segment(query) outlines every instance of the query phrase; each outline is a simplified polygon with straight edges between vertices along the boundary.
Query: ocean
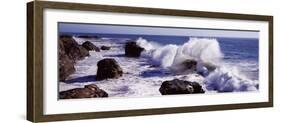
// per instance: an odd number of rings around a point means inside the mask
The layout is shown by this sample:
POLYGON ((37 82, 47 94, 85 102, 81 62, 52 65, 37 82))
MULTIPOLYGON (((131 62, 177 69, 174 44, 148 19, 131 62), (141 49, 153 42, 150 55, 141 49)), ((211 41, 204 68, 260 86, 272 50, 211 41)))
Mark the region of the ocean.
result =
POLYGON ((110 46, 111 50, 98 52, 91 51, 89 57, 83 60, 79 61, 75 64, 76 72, 70 76, 68 81, 59 83, 59 91, 63 91, 75 88, 80 88, 88 84, 94 84, 108 92, 110 97, 135 97, 156 96, 160 96, 159 88, 162 82, 167 80, 171 80, 176 78, 200 83, 206 92, 206 93, 221 92, 241 92, 258 91, 259 73, 259 51, 259 39, 226 38, 218 37, 198 37, 176 36, 142 35, 125 35, 103 34, 83 34, 67 33, 70 35, 80 44, 86 41, 90 41, 98 47, 105 46, 110 46), (90 76, 96 75, 97 69, 97 62, 105 58, 114 58, 123 69, 124 75, 118 79, 111 79, 99 81, 87 77, 90 76), (146 49, 139 58, 132 58, 124 57, 124 42, 130 41, 137 41, 137 44, 146 49), (198 63, 196 72, 189 73, 182 65, 187 59, 196 60, 198 63), (202 76, 196 73, 206 70, 204 65, 200 65, 200 63, 210 63, 218 65, 214 71, 206 71, 209 73, 202 76), (79 35, 90 35, 97 36, 100 38, 79 38, 79 35))
MULTIPOLYGON (((245 38, 232 38, 226 37, 228 38, 218 37, 196 37, 199 38, 212 38, 216 39, 219 43, 220 48, 224 56, 223 59, 225 64, 229 66, 237 66, 241 73, 245 74, 249 79, 254 80, 258 80, 259 76, 259 39, 245 38)), ((148 41, 155 42, 162 45, 174 44, 177 45, 182 45, 187 42, 192 37, 186 36, 173 36, 151 35, 135 35, 113 34, 105 34, 73 33, 68 33, 66 34, 75 35, 89 35, 96 36, 104 38, 110 38, 123 39, 134 40, 134 41, 141 37, 142 38, 148 41)))

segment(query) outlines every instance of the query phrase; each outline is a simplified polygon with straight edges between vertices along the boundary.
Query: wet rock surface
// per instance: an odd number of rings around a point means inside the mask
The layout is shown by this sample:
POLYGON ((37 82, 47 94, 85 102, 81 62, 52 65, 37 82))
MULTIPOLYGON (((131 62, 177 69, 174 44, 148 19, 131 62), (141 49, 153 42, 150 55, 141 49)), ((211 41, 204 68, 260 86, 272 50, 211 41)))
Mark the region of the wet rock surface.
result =
POLYGON ((82 46, 89 51, 93 51, 100 52, 100 49, 92 43, 89 41, 87 41, 83 43, 82 46))
POLYGON ((59 94, 59 98, 62 99, 71 99, 88 98, 95 98, 104 97, 108 97, 108 96, 107 92, 106 92, 98 87, 98 86, 94 84, 89 84, 91 85, 87 85, 83 88, 77 88, 65 91, 60 92, 59 94))
POLYGON ((202 87, 199 83, 195 82, 191 82, 177 79, 172 79, 174 80, 164 81, 162 84, 159 90, 162 95, 166 95, 181 94, 191 94, 198 93, 202 93, 206 92, 202 89, 202 87))
POLYGON ((97 64, 98 67, 97 72, 96 80, 101 80, 111 78, 118 78, 122 76, 123 75, 123 71, 121 67, 119 65, 116 60, 109 58, 105 58, 107 59, 100 60, 97 64))
POLYGON ((58 44, 58 61, 59 81, 65 81, 68 77, 71 74, 75 72, 75 70, 74 65, 77 60, 81 60, 88 56, 89 56, 89 51, 77 43, 72 37, 73 36, 63 35, 59 37, 58 44))
POLYGON ((132 42, 134 41, 130 42, 127 42, 125 46, 125 56, 130 57, 140 57, 141 53, 141 52, 145 49, 141 47, 136 44, 136 42, 132 42))
POLYGON ((107 46, 101 46, 101 50, 110 50, 111 47, 107 46))

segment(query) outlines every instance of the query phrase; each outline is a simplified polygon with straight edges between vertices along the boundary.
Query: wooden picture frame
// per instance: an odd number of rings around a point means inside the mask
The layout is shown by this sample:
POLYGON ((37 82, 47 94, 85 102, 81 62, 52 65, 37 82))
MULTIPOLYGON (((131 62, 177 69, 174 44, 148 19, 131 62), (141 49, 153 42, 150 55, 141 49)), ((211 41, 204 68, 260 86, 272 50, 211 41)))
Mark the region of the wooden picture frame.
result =
POLYGON ((115 6, 103 5, 72 3, 38 1, 35 1, 27 3, 27 120, 34 122, 60 121, 65 120, 74 120, 87 119, 104 118, 115 117, 134 116, 147 115, 166 114, 177 113, 194 112, 239 109, 251 108, 272 107, 273 105, 273 16, 258 15, 240 14, 229 13, 207 12, 196 11, 178 10, 165 9, 145 8, 135 7, 115 6), (63 114, 45 114, 44 111, 44 70, 44 43, 44 12, 46 9, 65 10, 85 11, 89 12, 93 11, 102 12, 107 12, 129 14, 139 14, 153 16, 157 15, 179 17, 191 17, 202 18, 234 20, 257 21, 268 23, 267 31, 268 39, 268 58, 264 58, 268 61, 268 82, 267 101, 248 103, 222 104, 207 105, 189 106, 154 108, 127 110, 104 111, 98 112, 67 113, 63 114))

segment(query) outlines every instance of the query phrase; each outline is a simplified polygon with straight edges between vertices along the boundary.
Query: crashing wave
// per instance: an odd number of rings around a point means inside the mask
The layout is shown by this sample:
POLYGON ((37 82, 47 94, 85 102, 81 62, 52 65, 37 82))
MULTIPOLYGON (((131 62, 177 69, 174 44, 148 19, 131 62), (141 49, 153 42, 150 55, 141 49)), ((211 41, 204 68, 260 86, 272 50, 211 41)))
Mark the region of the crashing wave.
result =
POLYGON ((187 60, 193 60, 204 64, 217 65, 220 61, 220 60, 223 56, 223 54, 220 49, 218 41, 216 39, 204 38, 192 38, 184 44, 180 46, 171 44, 163 46, 161 46, 158 44, 151 41, 148 41, 142 38, 137 39, 137 44, 142 47, 146 49, 146 52, 143 54, 149 55, 153 61, 154 61, 160 65, 164 68, 169 68, 175 70, 183 68, 182 63, 183 63, 187 60))
POLYGON ((205 78, 204 83, 206 87, 206 89, 210 91, 225 92, 233 92, 252 91, 257 91, 258 89, 258 83, 259 82, 250 80, 238 71, 236 67, 231 68, 231 69, 223 67, 219 67, 221 68, 218 68, 213 72, 205 78))
POLYGON ((160 45, 151 41, 148 41, 142 38, 137 39, 137 44, 142 47, 146 50, 142 55, 151 58, 154 63, 159 65, 165 69, 168 69, 177 73, 184 73, 188 72, 184 63, 187 61, 196 61, 196 72, 201 74, 201 75, 205 76, 204 84, 205 84, 207 90, 212 91, 224 92, 245 91, 254 91, 258 90, 258 85, 257 81, 252 81, 246 77, 235 68, 226 68, 226 66, 223 66, 222 59, 224 55, 221 51, 218 40, 214 38, 190 38, 187 42, 180 46, 176 45, 170 44, 163 46, 160 45), (209 70, 212 69, 212 71, 209 70))

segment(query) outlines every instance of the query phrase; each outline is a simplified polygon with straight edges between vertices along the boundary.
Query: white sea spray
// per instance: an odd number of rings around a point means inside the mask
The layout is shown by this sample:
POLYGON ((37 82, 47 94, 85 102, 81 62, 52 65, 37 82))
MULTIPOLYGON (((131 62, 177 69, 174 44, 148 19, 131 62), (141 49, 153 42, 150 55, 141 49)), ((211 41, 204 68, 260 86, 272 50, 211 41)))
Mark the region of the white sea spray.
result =
POLYGON ((243 73, 239 72, 236 67, 224 66, 222 59, 224 55, 223 54, 220 48, 219 43, 216 38, 190 38, 187 42, 182 45, 178 46, 179 45, 173 45, 169 44, 161 47, 154 47, 153 43, 149 42, 142 38, 141 40, 138 40, 139 44, 145 48, 145 46, 149 46, 146 51, 146 55, 149 55, 153 62, 158 64, 162 67, 178 73, 186 73, 187 69, 183 63, 188 60, 193 60, 197 62, 196 70, 204 76, 205 76, 204 84, 205 84, 207 90, 212 91, 224 92, 243 91, 254 91, 258 90, 258 85, 257 81, 248 79, 243 73), (207 66, 212 66, 217 68, 213 71, 209 71, 207 66))

